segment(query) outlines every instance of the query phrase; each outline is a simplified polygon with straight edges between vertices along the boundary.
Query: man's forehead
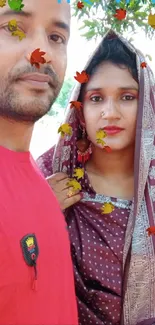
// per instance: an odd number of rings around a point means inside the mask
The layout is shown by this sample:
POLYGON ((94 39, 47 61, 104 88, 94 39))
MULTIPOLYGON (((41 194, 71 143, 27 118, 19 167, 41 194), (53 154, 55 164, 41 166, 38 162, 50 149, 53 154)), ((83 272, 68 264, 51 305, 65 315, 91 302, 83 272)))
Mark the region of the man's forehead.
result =
MULTIPOLYGON (((71 15, 70 12, 70 4, 67 3, 67 1, 63 0, 61 4, 59 4, 57 0, 43 0, 45 1, 39 0, 30 0, 32 1, 27 0, 23 0, 24 8, 23 6, 22 12, 24 12, 28 14, 28 13, 35 17, 35 16, 42 17, 48 20, 51 19, 59 20, 60 19, 69 24, 71 15)), ((7 3, 6 6, 0 9, 0 16, 3 15, 9 15, 9 11, 10 11, 10 15, 20 14, 21 12, 16 12, 10 9, 9 5, 7 3)))

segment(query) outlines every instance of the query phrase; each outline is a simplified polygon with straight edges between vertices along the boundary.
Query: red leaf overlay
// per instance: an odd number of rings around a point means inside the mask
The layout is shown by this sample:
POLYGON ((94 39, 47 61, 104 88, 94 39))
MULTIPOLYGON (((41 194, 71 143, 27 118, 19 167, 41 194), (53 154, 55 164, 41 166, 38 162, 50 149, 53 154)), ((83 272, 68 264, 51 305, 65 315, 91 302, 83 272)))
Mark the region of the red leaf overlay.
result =
POLYGON ((78 101, 72 101, 70 102, 71 106, 70 107, 71 109, 75 107, 78 111, 79 110, 82 109, 83 105, 82 107, 82 102, 78 101))
POLYGON ((104 149, 105 149, 107 153, 113 152, 112 151, 112 149, 108 146, 104 146, 103 150, 104 149))
POLYGON ((85 72, 87 71, 82 71, 81 73, 77 72, 76 71, 76 76, 73 77, 78 81, 78 82, 82 84, 83 83, 87 83, 89 79, 89 75, 85 72))
POLYGON ((155 236, 155 226, 153 226, 146 229, 147 232, 148 230, 148 236, 151 237, 149 236, 154 234, 155 236))
POLYGON ((126 10, 125 10, 121 8, 122 9, 116 9, 116 14, 113 16, 119 20, 121 20, 125 19, 126 15, 126 10))
POLYGON ((141 65, 142 68, 146 68, 147 65, 146 62, 142 62, 141 65))
POLYGON ((78 9, 82 9, 84 7, 84 3, 80 1, 78 1, 77 6, 78 9))
POLYGON ((42 64, 46 63, 45 57, 44 59, 43 56, 44 55, 47 53, 39 50, 41 49, 39 48, 35 50, 31 53, 30 61, 31 65, 35 65, 36 68, 40 68, 40 64, 42 64))

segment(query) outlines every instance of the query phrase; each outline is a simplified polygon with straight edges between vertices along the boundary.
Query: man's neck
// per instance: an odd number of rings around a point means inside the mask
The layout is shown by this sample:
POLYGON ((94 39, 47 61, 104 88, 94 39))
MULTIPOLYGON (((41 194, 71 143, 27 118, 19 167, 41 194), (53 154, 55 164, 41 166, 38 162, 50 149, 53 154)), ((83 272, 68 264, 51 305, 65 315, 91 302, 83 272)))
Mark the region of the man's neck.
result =
POLYGON ((108 153, 98 148, 94 148, 92 156, 90 160, 87 165, 87 168, 93 172, 108 179, 114 178, 120 180, 123 178, 129 178, 133 176, 134 172, 134 148, 132 147, 119 152, 115 151, 110 153, 108 153))
POLYGON ((17 122, 13 120, 8 120, 10 119, 0 117, 0 146, 2 146, 11 150, 19 152, 28 151, 29 151, 30 143, 32 135, 34 124, 27 123, 21 122, 17 122))

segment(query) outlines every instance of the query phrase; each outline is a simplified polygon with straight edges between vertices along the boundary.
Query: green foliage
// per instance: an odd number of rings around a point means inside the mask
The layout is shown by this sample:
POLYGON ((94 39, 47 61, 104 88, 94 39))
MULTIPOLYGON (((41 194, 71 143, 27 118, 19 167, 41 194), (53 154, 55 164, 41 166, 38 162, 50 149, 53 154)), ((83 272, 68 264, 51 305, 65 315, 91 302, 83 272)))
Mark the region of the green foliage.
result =
POLYGON ((100 38, 111 28, 116 31, 122 34, 126 32, 134 34, 137 29, 137 27, 144 31, 146 36, 147 36, 151 39, 153 39, 155 35, 155 29, 148 25, 148 15, 155 10, 155 4, 152 4, 152 0, 130 0, 129 4, 126 4, 126 0, 121 0, 119 4, 116 3, 116 0, 99 0, 95 1, 91 0, 92 6, 87 4, 83 9, 78 9, 77 4, 78 0, 73 3, 73 16, 77 17, 79 21, 81 21, 82 25, 79 29, 85 32, 81 35, 86 38, 86 40, 96 39, 100 38), (120 8, 125 9, 127 12, 126 18, 121 21, 114 17, 115 12, 116 14, 116 9, 120 8))
POLYGON ((63 86, 57 99, 55 103, 60 105, 62 108, 66 108, 66 107, 68 103, 69 97, 73 88, 73 87, 75 83, 72 78, 69 78, 65 80, 63 86))
POLYGON ((51 109, 48 113, 48 115, 52 116, 53 115, 57 115, 62 110, 66 109, 73 87, 75 83, 73 79, 71 78, 67 78, 64 82, 64 83, 57 99, 51 108, 51 109))

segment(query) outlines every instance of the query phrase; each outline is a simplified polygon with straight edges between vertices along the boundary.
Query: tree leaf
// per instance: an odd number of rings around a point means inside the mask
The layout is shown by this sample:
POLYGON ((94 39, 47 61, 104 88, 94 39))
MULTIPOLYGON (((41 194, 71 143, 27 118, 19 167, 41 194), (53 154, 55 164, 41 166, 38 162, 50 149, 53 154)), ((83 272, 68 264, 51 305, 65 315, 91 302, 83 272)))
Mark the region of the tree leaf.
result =
POLYGON ((121 0, 119 4, 116 3, 116 0, 99 0, 95 1, 91 0, 93 3, 91 7, 85 6, 82 11, 77 9, 77 3, 73 3, 73 15, 78 18, 79 22, 81 21, 80 31, 82 29, 82 36, 87 39, 91 39, 92 38, 97 39, 103 36, 103 35, 108 29, 112 28, 118 32, 124 34, 132 29, 133 33, 136 32, 137 27, 141 27, 145 32, 147 37, 151 39, 151 40, 155 38, 155 32, 148 24, 148 20, 147 18, 149 14, 151 8, 155 8, 155 4, 151 4, 151 0, 130 0, 129 4, 126 4, 126 0, 121 0), (119 21, 113 17, 117 9, 122 8, 127 10, 127 18, 123 21, 119 21), (87 30, 89 27, 91 30, 87 30))

